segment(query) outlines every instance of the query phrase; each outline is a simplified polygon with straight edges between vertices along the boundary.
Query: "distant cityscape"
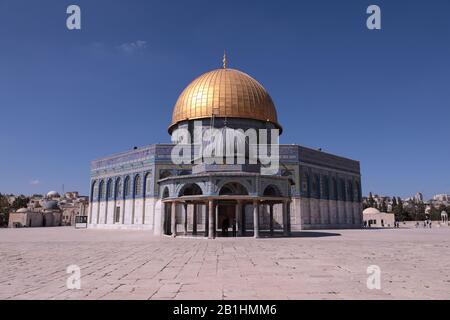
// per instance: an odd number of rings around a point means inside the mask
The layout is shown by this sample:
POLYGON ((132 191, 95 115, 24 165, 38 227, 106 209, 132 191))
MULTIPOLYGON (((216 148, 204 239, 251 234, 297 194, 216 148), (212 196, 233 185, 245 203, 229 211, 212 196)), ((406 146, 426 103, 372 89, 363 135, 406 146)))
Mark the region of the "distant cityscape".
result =
POLYGON ((5 195, 0 194, 0 227, 41 227, 64 226, 71 226, 75 224, 75 216, 86 216, 89 203, 89 198, 86 196, 82 196, 77 192, 66 192, 62 195, 55 191, 49 191, 46 195, 36 194, 30 196, 9 194, 5 195))
MULTIPOLYGON (((76 216, 84 216, 88 214, 89 202, 89 196, 82 196, 77 192, 66 192, 62 195, 55 191, 50 191, 46 195, 36 194, 30 196, 9 194, 0 195, 0 227, 38 227, 61 226, 74 226, 76 216)), ((413 196, 405 198, 375 194, 370 192, 368 196, 362 198, 363 210, 373 208, 382 213, 389 213, 394 215, 396 221, 422 221, 426 220, 439 221, 450 212, 450 194, 440 194, 434 195, 430 200, 425 200, 423 194, 419 192, 413 196)))
POLYGON ((376 194, 370 192, 368 196, 363 198, 363 209, 374 208, 381 212, 390 213, 394 213, 396 221, 421 221, 426 220, 439 221, 450 212, 450 194, 438 194, 434 196, 429 200, 425 200, 422 193, 418 192, 413 196, 404 198, 393 196, 387 196, 376 194))

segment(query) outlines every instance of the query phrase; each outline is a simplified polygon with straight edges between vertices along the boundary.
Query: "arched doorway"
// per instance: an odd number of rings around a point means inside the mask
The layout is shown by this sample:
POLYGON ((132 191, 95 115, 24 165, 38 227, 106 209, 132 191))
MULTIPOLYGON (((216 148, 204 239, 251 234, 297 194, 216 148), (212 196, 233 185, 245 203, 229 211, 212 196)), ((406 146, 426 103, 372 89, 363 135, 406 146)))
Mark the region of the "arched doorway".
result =
MULTIPOLYGON (((237 210, 243 211, 242 206, 238 206, 238 204, 234 198, 233 200, 233 196, 246 196, 249 194, 247 188, 240 183, 236 182, 229 182, 222 186, 219 191, 219 196, 224 196, 222 201, 221 199, 218 204, 218 208, 216 214, 216 228, 221 230, 220 236, 226 237, 230 235, 230 231, 232 236, 236 236, 236 231, 238 227, 238 223, 237 210), (227 196, 230 196, 230 200, 227 199, 227 196)), ((242 212, 238 213, 242 215, 242 212)))
MULTIPOLYGON (((193 235, 197 235, 197 231, 199 226, 199 220, 204 222, 205 218, 202 217, 202 213, 199 209, 199 205, 193 201, 187 201, 182 204, 183 219, 183 224, 184 234, 187 235, 190 231, 193 235)), ((178 194, 178 198, 197 196, 202 196, 203 192, 201 188, 198 184, 194 183, 188 183, 181 188, 178 194)), ((206 231, 206 225, 205 228, 206 231)))

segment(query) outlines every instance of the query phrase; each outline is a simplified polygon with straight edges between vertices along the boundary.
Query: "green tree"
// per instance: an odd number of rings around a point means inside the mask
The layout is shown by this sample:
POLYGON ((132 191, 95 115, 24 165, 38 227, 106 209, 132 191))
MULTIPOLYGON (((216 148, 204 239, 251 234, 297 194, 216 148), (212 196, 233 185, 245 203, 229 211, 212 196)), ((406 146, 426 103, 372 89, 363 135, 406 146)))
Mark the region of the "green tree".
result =
POLYGON ((371 192, 369 194, 368 203, 368 207, 375 207, 375 201, 371 192))
POLYGON ((20 196, 16 198, 11 206, 11 209, 14 210, 18 210, 18 209, 27 207, 28 203, 30 199, 29 198, 24 196, 25 195, 20 195, 20 196))
POLYGON ((392 197, 392 209, 395 210, 393 209, 397 206, 397 202, 396 197, 392 197))
POLYGON ((393 205, 393 212, 395 216, 396 221, 401 221, 399 222, 408 221, 408 217, 405 210, 404 210, 402 201, 401 200, 398 196, 397 200, 394 196, 393 198, 393 204, 394 202, 395 200, 395 206, 393 205))
POLYGON ((10 206, 9 202, 7 197, 1 194, 0 195, 0 227, 2 227, 7 226, 9 218, 9 213, 11 209, 10 206))

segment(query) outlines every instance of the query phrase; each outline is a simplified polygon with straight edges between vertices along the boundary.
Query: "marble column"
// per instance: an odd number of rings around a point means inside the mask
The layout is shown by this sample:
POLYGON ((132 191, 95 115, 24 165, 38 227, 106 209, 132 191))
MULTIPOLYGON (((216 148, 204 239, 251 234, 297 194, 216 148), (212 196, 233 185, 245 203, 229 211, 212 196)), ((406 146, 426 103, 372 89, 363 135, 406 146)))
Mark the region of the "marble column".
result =
POLYGON ((203 205, 205 205, 204 229, 204 236, 207 237, 209 236, 209 202, 207 202, 203 205))
POLYGON ((259 202, 255 200, 254 202, 253 200, 253 214, 254 232, 254 238, 259 238, 259 202))
POLYGON ((187 203, 183 203, 184 213, 184 233, 185 237, 187 235, 188 225, 188 205, 187 203))
POLYGON ((167 227, 166 222, 167 224, 167 219, 168 203, 164 202, 166 203, 163 203, 162 208, 163 210, 161 216, 161 223, 162 233, 163 235, 167 235, 168 228, 167 227))
POLYGON ((283 232, 285 236, 289 236, 289 217, 288 206, 289 202, 287 201, 283 201, 283 232))
POLYGON ((198 213, 197 208, 197 204, 194 203, 192 204, 193 208, 193 235, 197 235, 197 215, 198 213))
POLYGON ((239 236, 243 236, 243 224, 242 207, 243 209, 242 202, 240 201, 238 201, 236 207, 236 213, 237 231, 237 235, 239 236))
POLYGON ((176 237, 176 202, 172 202, 171 207, 171 233, 172 237, 176 237))
POLYGON ((214 206, 214 213, 215 211, 214 219, 214 223, 215 227, 214 232, 216 237, 216 233, 219 228, 221 228, 221 226, 219 226, 219 205, 217 204, 215 205, 214 206))
POLYGON ((215 211, 214 200, 209 200, 209 222, 208 238, 210 239, 214 239, 215 237, 215 221, 214 217, 215 211))
POLYGON ((273 236, 274 232, 274 228, 273 221, 274 223, 273 214, 273 208, 274 204, 272 203, 270 203, 269 206, 269 223, 270 235, 273 236))

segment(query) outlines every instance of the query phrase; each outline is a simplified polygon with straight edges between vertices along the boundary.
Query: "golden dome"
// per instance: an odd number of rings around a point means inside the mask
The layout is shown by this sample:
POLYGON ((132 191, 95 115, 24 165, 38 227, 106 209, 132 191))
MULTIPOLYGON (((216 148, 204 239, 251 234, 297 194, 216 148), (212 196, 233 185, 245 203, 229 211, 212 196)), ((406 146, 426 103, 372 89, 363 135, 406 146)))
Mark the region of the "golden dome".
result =
POLYGON ((260 83, 248 75, 240 71, 233 69, 224 68, 211 71, 202 75, 189 84, 181 94, 174 108, 171 125, 168 132, 171 132, 174 126, 182 121, 197 119, 216 117, 223 118, 244 118, 272 122, 277 128, 282 129, 278 123, 276 110, 273 102, 270 96, 260 83))

